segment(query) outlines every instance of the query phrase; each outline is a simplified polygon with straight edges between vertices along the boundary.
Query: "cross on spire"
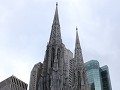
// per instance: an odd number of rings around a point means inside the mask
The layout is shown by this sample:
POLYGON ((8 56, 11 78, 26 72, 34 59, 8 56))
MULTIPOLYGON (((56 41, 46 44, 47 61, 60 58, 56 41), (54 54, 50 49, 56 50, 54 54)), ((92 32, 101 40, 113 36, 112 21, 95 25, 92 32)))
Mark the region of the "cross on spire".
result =
POLYGON ((56 8, 58 6, 58 2, 56 2, 56 8))
POLYGON ((76 27, 76 31, 78 31, 77 25, 76 27))
POLYGON ((75 48, 77 49, 81 49, 80 44, 78 32, 78 28, 76 26, 76 41, 75 48))

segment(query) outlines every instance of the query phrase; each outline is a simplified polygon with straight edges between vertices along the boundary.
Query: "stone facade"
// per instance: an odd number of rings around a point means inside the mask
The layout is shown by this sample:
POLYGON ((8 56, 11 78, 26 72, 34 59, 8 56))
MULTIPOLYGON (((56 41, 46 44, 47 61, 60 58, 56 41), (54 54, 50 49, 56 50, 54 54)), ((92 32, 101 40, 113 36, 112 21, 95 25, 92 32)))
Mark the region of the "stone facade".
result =
POLYGON ((40 61, 39 63, 35 64, 31 72, 30 80, 29 89, 30 90, 38 90, 38 82, 40 78, 41 74, 40 74, 42 70, 42 63, 40 61))
MULTIPOLYGON (((73 55, 71 51, 67 49, 66 48, 62 41, 60 29, 60 26, 58 12, 58 6, 56 3, 56 8, 53 22, 49 42, 47 45, 47 47, 43 64, 39 74, 40 74, 39 81, 39 82, 35 84, 39 86, 38 87, 37 89, 31 89, 34 90, 89 90, 89 87, 86 76, 86 71, 84 65, 82 54, 82 51, 80 45, 78 33, 76 30, 76 37, 75 50, 75 54, 73 59, 73 55)), ((32 80, 30 80, 31 82, 29 83, 32 83, 32 80)), ((31 90, 30 88, 29 90, 31 90)))
POLYGON ((0 83, 0 90, 27 90, 27 87, 28 85, 14 76, 12 76, 8 78, 1 82, 0 83))

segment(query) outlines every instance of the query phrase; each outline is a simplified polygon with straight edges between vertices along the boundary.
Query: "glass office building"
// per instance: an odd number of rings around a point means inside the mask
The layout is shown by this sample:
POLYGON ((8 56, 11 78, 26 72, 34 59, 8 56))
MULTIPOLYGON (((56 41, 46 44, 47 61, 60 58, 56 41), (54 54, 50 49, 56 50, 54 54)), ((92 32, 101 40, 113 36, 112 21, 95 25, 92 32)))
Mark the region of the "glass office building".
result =
POLYGON ((85 65, 87 72, 88 81, 90 85, 91 89, 92 90, 102 90, 101 82, 100 71, 99 66, 99 62, 96 60, 93 60, 86 62, 85 65))
POLYGON ((112 90, 111 87, 110 79, 109 72, 107 65, 106 65, 102 67, 100 67, 99 62, 96 60, 91 60, 87 62, 86 61, 85 65, 87 72, 87 76, 88 80, 91 90, 112 90))
POLYGON ((101 72, 101 78, 102 82, 103 90, 112 90, 110 79, 108 67, 106 64, 105 66, 104 66, 100 68, 101 72))

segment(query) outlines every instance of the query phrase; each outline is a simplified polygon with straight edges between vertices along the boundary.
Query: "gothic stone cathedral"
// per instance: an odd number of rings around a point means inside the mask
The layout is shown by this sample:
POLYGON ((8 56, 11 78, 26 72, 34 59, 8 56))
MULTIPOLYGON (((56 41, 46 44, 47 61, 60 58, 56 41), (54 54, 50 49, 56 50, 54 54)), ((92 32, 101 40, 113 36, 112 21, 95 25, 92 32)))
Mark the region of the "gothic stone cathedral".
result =
POLYGON ((47 45, 47 47, 45 55, 44 62, 43 63, 39 62, 40 63, 35 64, 31 72, 30 82, 29 89, 30 90, 89 90, 89 86, 87 80, 86 72, 82 55, 81 47, 80 45, 78 33, 77 28, 76 29, 76 39, 75 48, 74 59, 72 52, 66 48, 64 44, 62 42, 61 34, 60 30, 60 26, 58 12, 58 6, 56 3, 56 8, 53 22, 49 42, 47 45))

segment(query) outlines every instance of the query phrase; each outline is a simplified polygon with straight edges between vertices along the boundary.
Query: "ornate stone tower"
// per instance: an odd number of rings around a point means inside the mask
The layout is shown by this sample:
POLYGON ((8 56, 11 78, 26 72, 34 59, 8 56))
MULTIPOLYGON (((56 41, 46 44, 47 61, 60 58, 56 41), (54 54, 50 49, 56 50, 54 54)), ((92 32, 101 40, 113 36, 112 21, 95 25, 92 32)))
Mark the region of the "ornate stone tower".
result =
POLYGON ((86 77, 86 73, 83 60, 82 53, 79 40, 78 33, 76 30, 76 37, 75 52, 74 59, 72 53, 68 48, 67 50, 65 46, 62 42, 60 28, 59 18, 58 13, 58 4, 56 4, 56 8, 54 17, 52 26, 51 33, 49 41, 47 45, 47 47, 43 64, 40 65, 42 66, 38 69, 40 70, 39 74, 36 73, 35 75, 39 78, 39 82, 38 79, 36 83, 35 82, 35 78, 33 77, 34 73, 33 71, 31 74, 31 78, 30 83, 31 83, 30 87, 32 87, 28 90, 33 90, 33 88, 33 86, 36 86, 38 88, 34 88, 34 90, 89 90, 88 87, 88 85, 86 77))
POLYGON ((51 33, 48 45, 47 46, 46 54, 44 60, 43 64, 42 71, 39 83, 39 87, 38 90, 64 90, 64 86, 63 86, 65 82, 64 80, 65 76, 64 69, 65 71, 64 66, 65 63, 64 58, 64 51, 65 47, 63 43, 62 42, 60 28, 60 26, 58 12, 58 4, 56 4, 56 8, 53 22, 52 27, 51 33))
POLYGON ((73 84, 71 88, 73 89, 71 90, 89 90, 88 80, 87 79, 86 72, 83 59, 82 52, 79 39, 78 33, 77 29, 78 30, 76 27, 76 36, 75 51, 74 58, 73 73, 72 71, 73 77, 72 76, 73 80, 72 78, 73 82, 72 80, 73 84))

